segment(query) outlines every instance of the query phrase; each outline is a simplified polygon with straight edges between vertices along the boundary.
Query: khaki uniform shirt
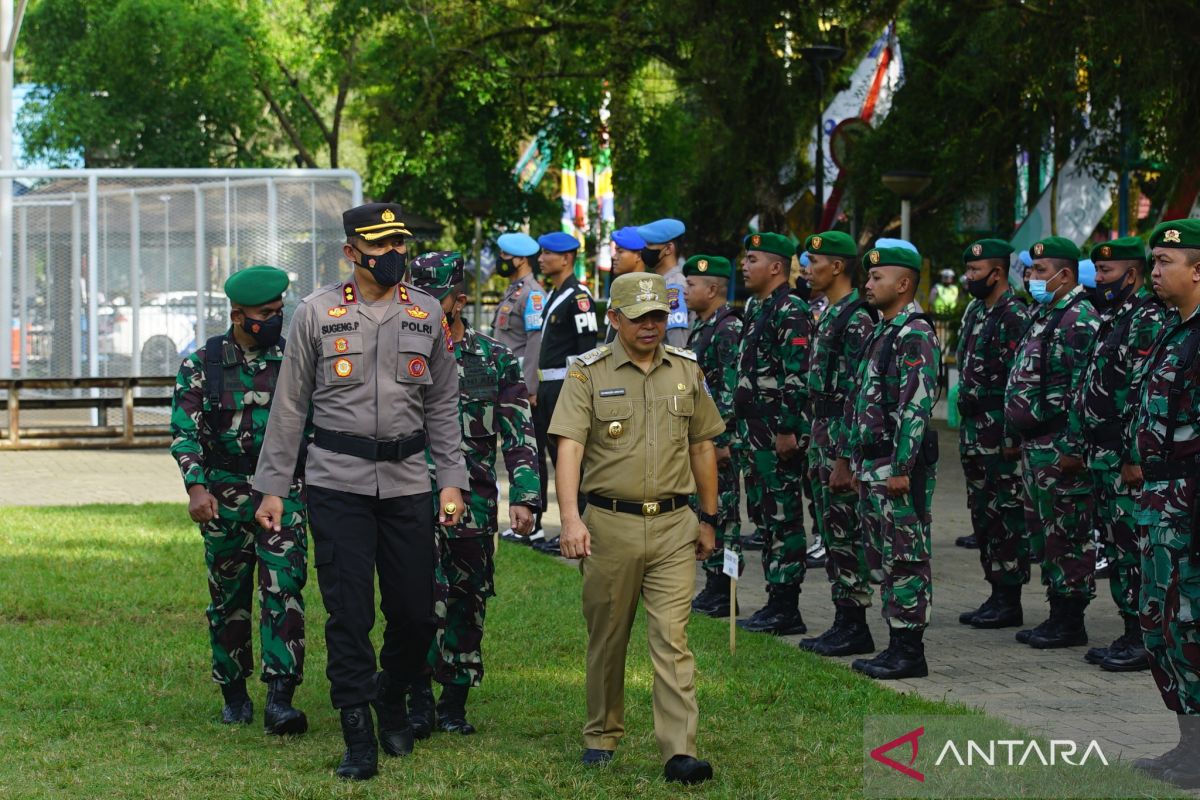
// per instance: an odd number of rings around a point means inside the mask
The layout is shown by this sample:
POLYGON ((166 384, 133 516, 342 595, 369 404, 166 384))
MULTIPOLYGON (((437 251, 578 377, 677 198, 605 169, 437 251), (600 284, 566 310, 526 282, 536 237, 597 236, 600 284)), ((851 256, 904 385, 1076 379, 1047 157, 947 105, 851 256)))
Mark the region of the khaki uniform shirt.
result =
POLYGON ((524 380, 530 396, 536 396, 537 384, 538 357, 542 333, 542 314, 547 296, 545 291, 534 275, 530 274, 511 282, 497 308, 492 327, 492 337, 507 346, 520 361, 524 380))
POLYGON ((660 346, 648 375, 631 361, 619 339, 581 355, 570 367, 549 428, 549 434, 569 438, 584 445, 582 490, 609 498, 639 502, 661 500, 696 492, 688 451, 689 446, 724 433, 726 427, 708 391, 694 353, 671 346, 660 346))
MULTIPOLYGON (((393 439, 425 430, 441 486, 469 489, 458 417, 459 382, 453 346, 440 304, 430 295, 402 282, 390 294, 391 301, 363 310, 354 281, 320 288, 302 300, 294 314, 252 488, 267 494, 287 496, 310 403, 313 423, 319 428, 378 439, 393 439)), ((431 490, 429 471, 421 451, 402 461, 374 461, 329 451, 313 444, 309 449, 305 476, 309 485, 382 498, 417 494, 431 490)))

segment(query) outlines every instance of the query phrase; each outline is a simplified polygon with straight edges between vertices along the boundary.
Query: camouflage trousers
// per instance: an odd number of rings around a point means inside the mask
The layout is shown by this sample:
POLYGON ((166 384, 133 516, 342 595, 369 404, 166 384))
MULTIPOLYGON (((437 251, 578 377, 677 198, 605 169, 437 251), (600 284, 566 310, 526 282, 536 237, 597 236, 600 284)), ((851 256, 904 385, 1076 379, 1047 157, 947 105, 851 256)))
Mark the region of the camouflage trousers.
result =
POLYGON ((971 514, 972 530, 978 541, 980 560, 985 578, 992 586, 1019 586, 1030 582, 1029 540, 1025 535, 1023 488, 1018 461, 1006 461, 998 453, 965 455, 961 459, 966 482, 968 504, 971 514))
POLYGON ((884 618, 890 629, 923 630, 929 623, 932 603, 931 554, 931 508, 936 479, 936 466, 927 467, 922 514, 914 507, 912 491, 896 499, 888 496, 887 481, 859 481, 860 516, 865 536, 866 560, 871 581, 881 585, 881 600, 884 618))
POLYGON ((1119 470, 1092 470, 1092 477, 1096 492, 1096 525, 1101 531, 1105 555, 1110 562, 1109 590, 1122 618, 1134 618, 1138 614, 1141 583, 1141 557, 1135 520, 1136 502, 1134 495, 1123 485, 1119 470))
POLYGON ((256 564, 262 675, 262 680, 284 675, 302 679, 305 645, 303 588, 307 577, 307 542, 306 515, 302 490, 296 485, 284 502, 281 531, 264 531, 253 518, 254 504, 248 483, 237 481, 220 482, 210 473, 209 490, 218 500, 218 516, 199 527, 203 536, 211 602, 206 611, 209 626, 213 680, 223 685, 252 675, 254 666, 251 638, 252 599, 256 564))
POLYGON ((805 571, 806 542, 803 521, 803 477, 806 471, 806 461, 803 453, 798 453, 790 460, 781 460, 772 447, 743 453, 748 513, 763 537, 762 562, 765 579, 768 585, 799 585, 803 582, 805 571))
POLYGON ((1042 558, 1042 582, 1046 587, 1047 597, 1070 597, 1090 600, 1094 595, 1094 574, 1096 555, 1093 533, 1094 523, 1094 503, 1090 473, 1085 469, 1072 476, 1065 475, 1058 464, 1059 453, 1051 447, 1022 446, 1022 466, 1025 491, 1025 518, 1031 558, 1042 558))
POLYGON ((1150 657, 1152 674, 1166 706, 1178 714, 1200 715, 1200 567, 1189 562, 1191 526, 1189 521, 1186 525, 1157 524, 1141 527, 1142 578, 1140 604, 1140 620, 1144 643, 1150 657))
POLYGON ((484 673, 482 646, 487 600, 494 595, 494 538, 490 535, 449 538, 442 535, 439 539, 438 596, 436 606, 438 626, 428 654, 428 661, 435 679, 444 686, 452 684, 475 687, 481 684, 484 673))
MULTIPOLYGON (((728 548, 737 553, 739 566, 739 576, 744 570, 744 560, 742 552, 740 529, 740 513, 741 493, 739 485, 739 471, 733 458, 728 463, 718 466, 717 474, 718 482, 718 524, 716 528, 716 550, 703 563, 703 567, 706 572, 714 575, 722 573, 724 562, 724 549, 728 548)), ((697 496, 693 495, 689 503, 694 511, 699 509, 697 496)))
POLYGON ((871 605, 872 590, 867 569, 865 545, 859 522, 859 499, 853 492, 836 493, 827 488, 835 459, 835 455, 832 449, 812 447, 808 452, 811 480, 809 481, 814 501, 813 523, 814 535, 819 535, 826 549, 826 572, 831 584, 831 594, 835 606, 852 607, 867 607, 871 605))

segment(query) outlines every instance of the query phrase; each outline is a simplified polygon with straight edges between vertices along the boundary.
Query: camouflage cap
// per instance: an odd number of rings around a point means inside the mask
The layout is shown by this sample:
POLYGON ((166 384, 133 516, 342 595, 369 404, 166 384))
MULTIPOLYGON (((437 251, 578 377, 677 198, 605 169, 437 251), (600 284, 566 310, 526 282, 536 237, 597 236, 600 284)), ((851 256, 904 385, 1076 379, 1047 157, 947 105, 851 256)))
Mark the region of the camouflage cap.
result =
POLYGON ((1030 249, 1031 257, 1035 260, 1045 258, 1051 258, 1071 260, 1076 262, 1080 260, 1080 249, 1069 239, 1059 236, 1049 236, 1035 243, 1030 249))
POLYGON ((1160 223, 1152 232, 1149 242, 1151 248, 1162 247, 1177 248, 1200 249, 1200 219, 1181 219, 1160 223))
POLYGON ((428 292, 438 299, 442 299, 456 286, 464 281, 464 259, 459 251, 436 251, 421 255, 411 262, 410 273, 413 285, 428 292))
POLYGON ((786 236, 770 232, 761 232, 746 236, 743 243, 746 251, 759 251, 778 255, 789 260, 795 253, 796 249, 795 244, 786 236))
POLYGON ((916 250, 905 247, 878 247, 870 250, 863 256, 862 263, 867 270, 875 267, 886 266, 895 266, 907 268, 920 273, 922 260, 920 255, 916 250))
POLYGON ((249 307, 262 305, 280 298, 290 283, 287 273, 277 267, 262 265, 255 265, 240 270, 231 274, 224 284, 224 292, 232 304, 249 307))
POLYGON ((1090 251, 1090 258, 1093 262, 1104 261, 1135 261, 1144 262, 1146 258, 1145 246, 1141 238, 1136 236, 1129 236, 1095 244, 1090 251))
POLYGON ((682 271, 685 276, 694 275, 703 277, 728 278, 732 277, 733 271, 731 263, 726 257, 698 254, 691 257, 683 264, 682 271))
POLYGON ((825 256, 842 257, 854 259, 858 254, 857 247, 852 237, 842 231, 827 231, 811 235, 805 240, 803 249, 806 253, 825 256))
POLYGON ((614 279, 610 286, 609 309, 620 311, 627 319, 636 319, 651 311, 670 312, 670 307, 667 298, 667 291, 664 278, 656 273, 627 273, 614 279))
POLYGON ((1013 247, 1005 240, 993 238, 979 239, 966 247, 963 253, 963 263, 967 264, 975 261, 997 259, 1002 259, 1007 261, 1014 251, 1013 247))

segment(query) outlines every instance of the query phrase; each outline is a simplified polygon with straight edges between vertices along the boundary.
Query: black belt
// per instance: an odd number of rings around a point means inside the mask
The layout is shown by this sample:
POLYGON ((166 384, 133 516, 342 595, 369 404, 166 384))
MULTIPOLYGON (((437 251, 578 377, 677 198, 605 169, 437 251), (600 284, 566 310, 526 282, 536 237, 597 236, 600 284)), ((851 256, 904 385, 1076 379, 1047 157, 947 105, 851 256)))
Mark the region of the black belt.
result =
POLYGON ((813 413, 815 417, 822 418, 826 418, 841 417, 844 413, 845 409, 845 405, 844 401, 821 399, 815 399, 813 402, 813 413))
POLYGON ((890 441, 861 445, 860 451, 864 459, 876 459, 893 456, 894 451, 894 444, 890 441))
POLYGON ((1063 414, 1046 421, 1038 423, 1027 429, 1021 430, 1019 428, 1018 432, 1023 439, 1030 439, 1052 434, 1057 433, 1067 427, 1068 421, 1067 415, 1063 414))
POLYGON ((213 468, 236 474, 249 476, 255 473, 257 465, 257 457, 245 454, 234 454, 222 452, 205 452, 204 457, 204 467, 213 468))
POLYGON ((688 505, 688 495, 680 495, 663 500, 644 502, 627 501, 608 498, 595 494, 589 493, 586 498, 589 505, 615 512, 634 514, 641 516, 656 516, 688 505))
POLYGON ((974 417, 990 411, 1003 410, 1005 401, 1004 396, 964 397, 960 395, 958 403, 960 412, 963 416, 974 417))
POLYGON ((401 461, 425 450, 427 442, 425 431, 394 439, 380 440, 369 437, 332 431, 318 427, 315 430, 314 444, 324 449, 373 461, 401 461))
POLYGON ((1116 450, 1120 448, 1124 426, 1120 423, 1107 423, 1085 429, 1084 437, 1087 442, 1095 446, 1116 450))
POLYGON ((1169 462, 1149 462, 1141 465, 1143 480, 1148 482, 1200 477, 1200 462, 1194 461, 1173 461, 1169 462))

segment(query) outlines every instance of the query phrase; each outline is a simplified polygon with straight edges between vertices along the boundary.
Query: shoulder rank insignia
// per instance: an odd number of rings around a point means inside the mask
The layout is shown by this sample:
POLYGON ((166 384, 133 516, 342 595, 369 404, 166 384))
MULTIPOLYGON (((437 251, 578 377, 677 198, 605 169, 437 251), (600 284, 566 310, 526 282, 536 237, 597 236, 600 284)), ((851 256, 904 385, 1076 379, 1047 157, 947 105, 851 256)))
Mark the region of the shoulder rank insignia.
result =
POLYGON ((406 304, 412 303, 411 301, 406 287, 402 284, 397 284, 397 298, 399 302, 406 304))
POLYGON ((327 313, 329 317, 339 318, 348 313, 348 309, 343 306, 339 306, 328 309, 327 313))
POLYGON ((693 351, 671 345, 664 345, 664 349, 669 353, 695 361, 698 361, 697 355, 693 351))
POLYGON ((342 298, 343 304, 353 304, 357 303, 356 292, 355 286, 352 282, 348 282, 342 285, 342 298))
POLYGON ((586 365, 594 364, 611 353, 611 347, 604 345, 593 349, 579 356, 577 360, 586 365))

